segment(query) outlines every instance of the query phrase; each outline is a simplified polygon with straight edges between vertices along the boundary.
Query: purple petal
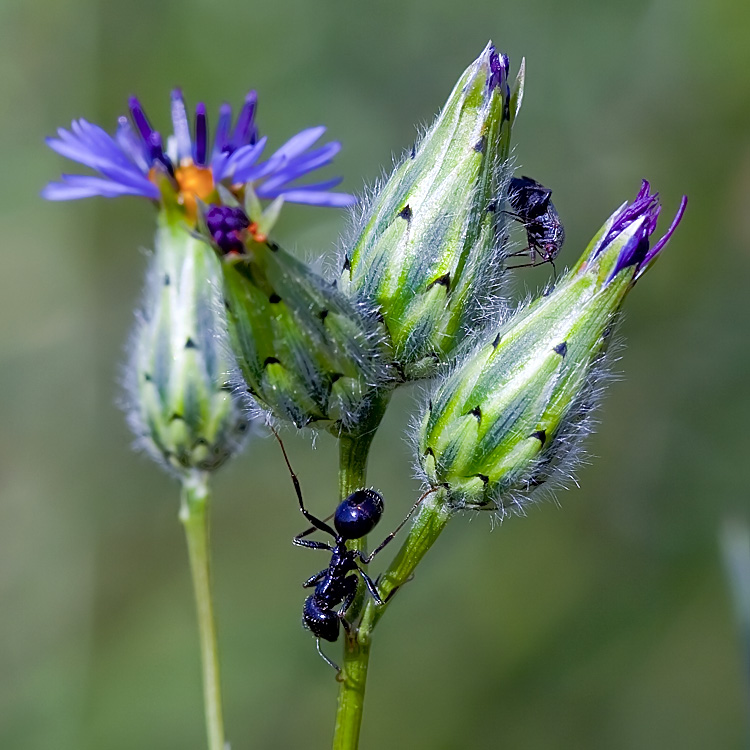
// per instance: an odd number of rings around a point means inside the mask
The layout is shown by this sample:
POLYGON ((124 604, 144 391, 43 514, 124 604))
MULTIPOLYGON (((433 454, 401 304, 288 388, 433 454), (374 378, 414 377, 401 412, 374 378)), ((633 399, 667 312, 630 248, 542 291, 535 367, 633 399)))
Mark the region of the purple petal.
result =
POLYGON ((290 160, 302 153, 315 143, 325 133, 326 128, 322 126, 318 126, 304 130, 294 136, 273 154, 271 158, 282 158, 290 160))
POLYGON ((184 98, 181 90, 178 88, 171 91, 171 112, 173 124, 173 130, 177 144, 177 155, 179 161, 192 157, 192 148, 189 123, 184 98))
POLYGON ((254 117, 257 104, 257 93, 251 90, 247 95, 243 106, 239 115, 232 140, 232 144, 235 149, 247 144, 254 128, 254 117))
POLYGON ((159 195, 158 189, 154 185, 150 185, 151 190, 147 192, 97 177, 62 174, 62 183, 50 183, 42 192, 42 196, 49 200, 68 200, 80 198, 99 196, 104 197, 117 197, 125 195, 135 195, 154 199, 158 199, 159 195))
POLYGON ((231 106, 225 103, 220 107, 216 129, 216 133, 212 155, 212 168, 214 160, 224 153, 225 146, 227 145, 229 132, 231 126, 232 110, 231 106))
POLYGON ((357 198, 352 195, 344 193, 335 193, 324 191, 307 191, 299 189, 281 193, 286 201, 296 203, 321 206, 326 207, 346 207, 351 206, 357 203, 357 198))
POLYGON ((144 141, 148 143, 153 130, 137 97, 133 96, 129 100, 128 105, 134 122, 144 141))
POLYGON ((208 131, 207 124, 206 107, 201 101, 196 107, 195 130, 195 147, 194 162, 198 165, 204 166, 206 162, 208 131))
POLYGON ((118 118, 118 126, 115 137, 118 144, 127 157, 145 174, 148 172, 150 165, 147 159, 143 143, 136 135, 132 128, 128 119, 125 116, 118 118))
POLYGON ((663 237, 651 249, 645 257, 638 275, 642 274, 646 267, 659 253, 665 246, 681 221, 685 212, 687 204, 687 196, 683 195, 677 212, 669 228, 663 237))
POLYGON ((341 183, 343 179, 342 177, 336 177, 328 180, 316 183, 303 185, 290 185, 286 184, 281 186, 269 187, 270 181, 261 183, 256 189, 256 194, 261 198, 272 199, 286 193, 294 191, 318 191, 329 190, 341 183))
POLYGON ((274 174, 267 182, 267 187, 271 189, 294 180, 331 162, 334 157, 341 149, 341 143, 333 142, 299 157, 274 174))

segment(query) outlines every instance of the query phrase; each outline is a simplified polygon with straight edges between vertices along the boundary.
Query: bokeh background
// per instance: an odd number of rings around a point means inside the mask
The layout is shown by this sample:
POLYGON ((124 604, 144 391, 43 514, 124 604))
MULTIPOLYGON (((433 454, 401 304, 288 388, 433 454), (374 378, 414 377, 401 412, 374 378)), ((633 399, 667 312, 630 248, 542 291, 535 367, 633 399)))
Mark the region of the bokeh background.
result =
MULTIPOLYGON (((158 127, 168 125, 168 91, 179 83, 193 102, 238 102, 251 86, 260 91, 260 125, 275 146, 303 127, 323 123, 346 145, 335 167, 353 192, 377 177, 435 115, 458 76, 491 37, 517 64, 527 57, 527 93, 516 131, 516 157, 522 170, 550 186, 569 236, 560 261, 570 264, 607 215, 649 178, 672 213, 684 191, 690 199, 687 215, 666 254, 629 299, 622 331, 628 343, 600 414, 601 430, 588 443, 593 460, 579 472, 580 486, 491 531, 487 516, 457 518, 376 632, 362 748, 659 748, 746 748, 747 672, 717 539, 724 516, 748 517, 750 202, 750 7, 745 0, 635 0, 625 3, 471 0, 362 3, 340 0, 109 2, 102 0, 1 0, 0 5, 0 233, 3 257, 0 298, 0 747, 28 750, 166 750, 204 747, 196 624, 174 482, 130 449, 130 438, 117 404, 118 376, 151 241, 153 209, 135 198, 46 205, 37 195, 44 183, 72 167, 43 146, 43 137, 81 115, 111 130, 130 93, 138 93, 158 127)), ((329 746, 337 685, 300 625, 301 581, 324 564, 324 557, 290 546, 301 521, 277 445, 260 437, 217 477, 213 524, 216 588, 228 730, 233 749, 329 746)), ((416 394, 400 393, 374 446, 370 479, 388 498, 384 532, 398 521, 415 497, 410 451, 402 436, 416 394)), ((325 515, 335 504, 335 445, 288 434, 287 443, 311 507, 325 515)), ((344 213, 294 206, 285 210, 275 238, 304 255, 331 251, 346 222, 344 213)), ((517 272, 514 295, 536 289, 548 276, 545 269, 517 272)))

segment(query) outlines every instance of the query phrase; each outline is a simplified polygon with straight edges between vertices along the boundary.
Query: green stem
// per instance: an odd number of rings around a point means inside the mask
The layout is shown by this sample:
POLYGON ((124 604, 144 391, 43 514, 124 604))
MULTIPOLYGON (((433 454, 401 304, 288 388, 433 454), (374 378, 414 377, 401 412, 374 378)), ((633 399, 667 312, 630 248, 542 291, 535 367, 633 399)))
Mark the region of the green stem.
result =
MULTIPOLYGON (((357 748, 362 719, 369 653, 369 644, 362 645, 354 632, 344 638, 344 657, 339 677, 340 686, 333 744, 334 749, 357 748)), ((366 475, 369 450, 390 398, 390 390, 373 395, 369 412, 361 419, 358 433, 343 433, 339 435, 339 495, 342 500, 356 490, 366 486, 366 475)), ((357 597, 347 611, 348 620, 354 621, 363 607, 365 596, 361 585, 357 597)), ((366 538, 351 541, 351 547, 366 552, 366 538)))
POLYGON ((370 653, 372 632, 388 606, 388 598, 401 586, 408 582, 418 564, 446 526, 451 514, 446 502, 445 491, 441 488, 427 496, 423 501, 407 537, 395 559, 381 578, 379 588, 383 604, 378 606, 372 597, 367 597, 358 629, 345 640, 344 658, 339 679, 341 683, 333 744, 333 750, 357 750, 359 743, 359 736, 363 712, 366 682, 370 653))
POLYGON ((200 639, 205 713, 209 750, 224 750, 224 739, 216 629, 213 611, 210 571, 210 555, 208 513, 210 495, 205 472, 195 472, 183 479, 179 517, 185 529, 196 604, 200 639))

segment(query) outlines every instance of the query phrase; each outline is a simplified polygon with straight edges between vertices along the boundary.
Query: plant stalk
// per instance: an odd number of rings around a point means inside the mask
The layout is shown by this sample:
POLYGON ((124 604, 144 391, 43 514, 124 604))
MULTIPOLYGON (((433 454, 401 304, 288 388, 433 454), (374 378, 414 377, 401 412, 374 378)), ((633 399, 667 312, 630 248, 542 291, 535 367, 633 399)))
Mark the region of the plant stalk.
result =
POLYGON ((209 750, 225 750, 216 629, 213 608, 210 569, 210 555, 208 509, 210 498, 206 472, 195 472, 183 479, 179 517, 185 530, 196 604, 200 638, 205 716, 209 750))

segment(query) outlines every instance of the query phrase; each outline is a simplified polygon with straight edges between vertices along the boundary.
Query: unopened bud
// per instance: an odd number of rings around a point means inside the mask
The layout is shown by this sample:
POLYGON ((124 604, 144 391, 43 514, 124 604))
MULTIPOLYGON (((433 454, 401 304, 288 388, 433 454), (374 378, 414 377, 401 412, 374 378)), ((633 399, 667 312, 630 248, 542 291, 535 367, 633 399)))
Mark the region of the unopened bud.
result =
POLYGON ((373 306, 382 314, 397 360, 407 380, 422 376, 454 349, 466 332, 473 331, 492 311, 486 308, 496 298, 503 270, 502 249, 503 208, 510 174, 508 158, 512 123, 520 105, 523 78, 521 72, 512 93, 508 82, 509 60, 490 44, 458 81, 439 117, 410 155, 398 166, 363 215, 355 243, 344 259, 340 287, 344 292, 373 306))
POLYGON ((174 471, 216 469, 238 450, 249 427, 246 407, 229 384, 230 372, 235 365, 229 353, 219 294, 221 281, 219 264, 209 245, 191 235, 179 216, 161 212, 143 303, 131 340, 132 351, 125 374, 128 420, 140 443, 155 458, 174 471))
POLYGON ((421 425, 418 442, 421 468, 432 486, 444 485, 454 506, 491 506, 503 510, 521 501, 528 493, 548 479, 569 455, 586 430, 586 417, 591 408, 592 384, 600 358, 608 344, 613 323, 626 295, 662 250, 683 215, 686 198, 666 235, 650 248, 649 237, 655 230, 660 208, 646 181, 633 204, 623 206, 607 221, 575 267, 549 293, 533 302, 487 338, 434 392, 421 425))

